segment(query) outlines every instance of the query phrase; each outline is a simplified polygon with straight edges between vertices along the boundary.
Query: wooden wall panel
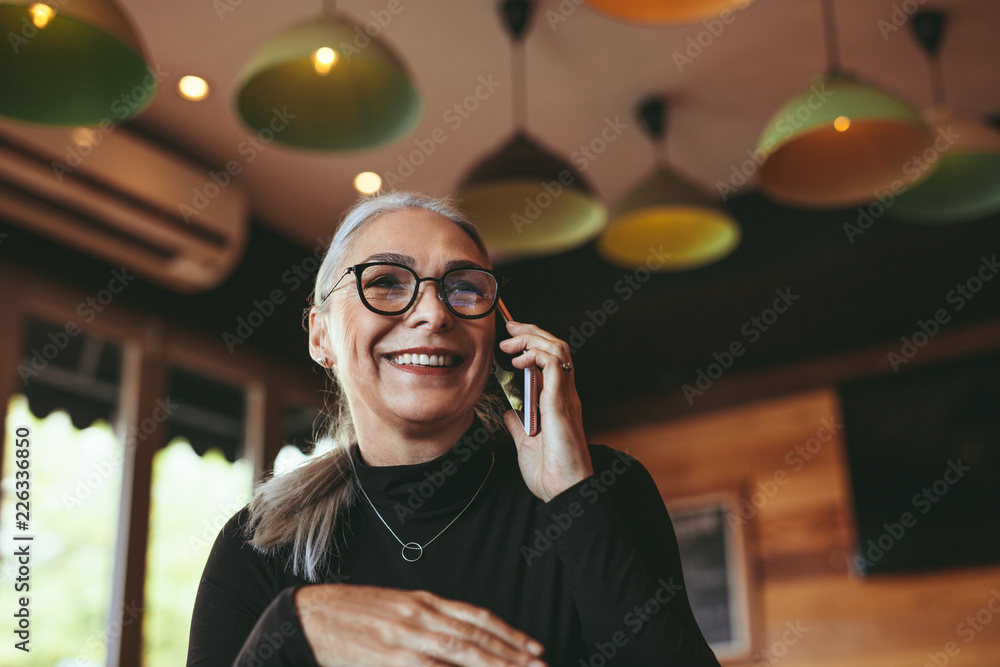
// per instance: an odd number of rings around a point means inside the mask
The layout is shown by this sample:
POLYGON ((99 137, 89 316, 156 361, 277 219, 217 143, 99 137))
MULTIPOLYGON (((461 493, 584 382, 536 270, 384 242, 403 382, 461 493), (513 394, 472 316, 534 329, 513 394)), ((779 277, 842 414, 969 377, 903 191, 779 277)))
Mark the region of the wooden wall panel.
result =
POLYGON ((717 412, 698 414, 687 419, 590 434, 588 439, 626 451, 640 460, 654 477, 668 505, 675 499, 723 490, 738 490, 746 504, 755 645, 750 660, 726 664, 876 667, 947 665, 976 667, 1000 665, 1000 566, 861 578, 847 567, 853 544, 853 510, 837 394, 830 388, 717 412), (978 617, 978 631, 965 619, 978 617))

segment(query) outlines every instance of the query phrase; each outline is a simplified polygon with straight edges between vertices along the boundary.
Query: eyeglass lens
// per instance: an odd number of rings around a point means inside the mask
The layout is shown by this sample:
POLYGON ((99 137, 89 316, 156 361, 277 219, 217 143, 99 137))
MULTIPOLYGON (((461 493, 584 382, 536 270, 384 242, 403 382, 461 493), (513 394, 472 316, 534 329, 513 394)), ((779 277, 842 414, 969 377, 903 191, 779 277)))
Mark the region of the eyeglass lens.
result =
MULTIPOLYGON (((374 309, 387 313, 400 313, 408 307, 413 297, 417 282, 415 274, 403 267, 383 264, 365 266, 360 276, 361 294, 365 301, 374 309)), ((476 316, 487 312, 494 304, 497 294, 497 283, 494 277, 487 272, 473 269, 458 269, 446 273, 442 280, 446 299, 454 312, 461 316, 476 316)))

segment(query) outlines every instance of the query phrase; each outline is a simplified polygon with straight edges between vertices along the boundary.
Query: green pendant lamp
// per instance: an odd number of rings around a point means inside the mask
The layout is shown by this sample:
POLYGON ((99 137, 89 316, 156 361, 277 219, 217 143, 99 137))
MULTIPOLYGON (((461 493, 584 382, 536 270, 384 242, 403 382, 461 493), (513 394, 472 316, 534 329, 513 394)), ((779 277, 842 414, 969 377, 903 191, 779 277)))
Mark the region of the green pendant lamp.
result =
MULTIPOLYGON (((921 155, 932 145, 933 133, 913 107, 901 98, 875 85, 838 70, 831 0, 823 0, 824 18, 829 67, 828 72, 774 114, 761 136, 757 150, 765 158, 758 172, 759 188, 771 199, 787 205, 805 208, 834 208, 855 206, 875 200, 881 192, 896 190, 907 176, 904 170, 914 155, 921 155)), ((928 177, 935 165, 933 161, 920 177, 928 177)))
POLYGON ((728 10, 733 11, 744 8, 752 0, 586 0, 588 5, 603 13, 620 20, 631 22, 653 24, 665 24, 688 23, 698 21, 719 15, 728 10))
POLYGON ((929 56, 934 106, 923 113, 928 124, 937 131, 935 150, 942 149, 938 167, 928 178, 900 194, 886 210, 892 217, 903 221, 921 223, 940 223, 961 222, 982 218, 1000 210, 1000 132, 986 123, 946 105, 938 51, 944 28, 944 14, 934 11, 920 11, 913 16, 911 26, 919 42, 929 56))
POLYGON ((501 261, 515 257, 552 254, 577 247, 594 238, 606 224, 607 210, 579 172, 541 146, 525 129, 525 114, 523 36, 531 17, 533 6, 528 0, 507 0, 501 4, 502 15, 513 42, 520 67, 515 67, 512 60, 513 80, 519 81, 512 94, 516 133, 499 150, 471 169, 464 179, 457 194, 463 209, 479 228, 492 255, 501 261))
POLYGON ((112 0, 66 0, 45 3, 11 0, 3 0, 0 4, 0 32, 3 36, 4 48, 0 50, 0 115, 23 121, 56 126, 82 126, 126 120, 141 111, 152 99, 158 78, 150 71, 140 42, 130 22, 112 0))
POLYGON ((666 272, 698 268, 721 260, 737 247, 741 238, 740 226, 725 210, 717 198, 674 171, 666 164, 663 137, 665 133, 666 100, 654 96, 639 105, 637 115, 640 123, 658 146, 656 171, 630 192, 612 211, 611 222, 598 241, 596 250, 608 261, 628 269, 646 268, 666 272))
POLYGON ((285 145, 322 151, 352 151, 375 148, 401 138, 414 128, 422 114, 422 101, 398 57, 383 43, 367 34, 361 27, 334 13, 330 5, 321 16, 289 28, 266 42, 252 57, 240 75, 236 103, 239 115, 252 130, 272 134, 274 140, 285 145))

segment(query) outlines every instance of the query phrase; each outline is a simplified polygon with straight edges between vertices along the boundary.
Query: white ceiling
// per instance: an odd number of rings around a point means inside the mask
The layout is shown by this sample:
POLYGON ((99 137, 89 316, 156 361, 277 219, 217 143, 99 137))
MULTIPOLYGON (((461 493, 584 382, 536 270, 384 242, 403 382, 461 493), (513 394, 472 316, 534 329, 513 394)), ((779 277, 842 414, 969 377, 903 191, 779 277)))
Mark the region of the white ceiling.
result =
MULTIPOLYGON (((280 30, 319 13, 320 0, 253 1, 249 0, 118 0, 140 32, 152 64, 166 75, 160 91, 135 123, 146 132, 215 168, 236 159, 242 166, 238 181, 249 192, 257 220, 308 246, 329 235, 345 207, 357 197, 351 182, 359 171, 394 172, 419 141, 441 127, 448 139, 400 186, 437 195, 453 193, 466 170, 505 140, 511 132, 510 51, 494 0, 398 0, 404 9, 387 24, 381 37, 404 59, 426 104, 423 119, 407 137, 377 150, 350 154, 314 153, 272 144, 252 157, 239 149, 250 133, 234 112, 233 98, 238 74, 255 49, 280 30), (501 81, 501 86, 457 128, 444 114, 474 91, 481 76, 501 81), (178 79, 186 73, 204 76, 213 88, 210 98, 200 103, 186 102, 173 93, 178 79)), ((652 149, 632 116, 637 101, 652 93, 667 94, 673 101, 668 140, 670 162, 709 187, 729 177, 732 166, 745 160, 770 114, 826 67, 819 0, 758 0, 734 14, 711 41, 703 23, 668 27, 645 27, 616 22, 573 0, 540 0, 526 41, 529 130, 564 158, 599 135, 607 120, 618 118, 630 126, 584 171, 599 195, 611 204, 652 168, 652 149), (680 69, 674 61, 702 31, 703 52, 680 69), (566 11, 564 22, 548 20, 566 11)), ((905 7, 927 6, 947 12, 948 20, 941 56, 949 101, 976 115, 1000 112, 1000 3, 995 0, 834 0, 842 67, 897 91, 922 108, 931 102, 927 64, 907 25, 892 33, 885 30, 905 7)), ((338 2, 338 11, 358 23, 389 6, 389 0, 338 2)))

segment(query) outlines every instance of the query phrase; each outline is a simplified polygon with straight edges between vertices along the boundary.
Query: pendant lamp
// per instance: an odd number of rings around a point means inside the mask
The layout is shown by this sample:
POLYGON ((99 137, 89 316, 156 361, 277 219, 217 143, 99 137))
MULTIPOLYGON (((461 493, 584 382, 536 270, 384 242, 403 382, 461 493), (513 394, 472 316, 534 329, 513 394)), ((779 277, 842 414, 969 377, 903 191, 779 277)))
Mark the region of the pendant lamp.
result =
POLYGON ((728 10, 733 11, 742 9, 753 0, 586 0, 591 7, 616 19, 632 22, 662 24, 689 23, 717 16, 728 10))
POLYGON ((151 72, 137 34, 128 19, 112 0, 77 0, 43 3, 20 0, 3 0, 0 4, 0 32, 5 42, 0 54, 0 115, 23 121, 56 126, 82 126, 121 122, 141 111, 152 100, 158 78, 151 72))
POLYGON ((558 253, 579 246, 594 238, 602 229, 607 219, 606 209, 579 172, 547 150, 525 130, 525 113, 523 36, 531 18, 533 4, 527 0, 507 0, 500 5, 504 23, 512 38, 514 55, 519 56, 520 69, 512 61, 512 79, 520 85, 511 86, 515 134, 496 152, 472 168, 465 177, 457 195, 463 209, 479 228, 488 247, 497 259, 558 253))
MULTIPOLYGON (((765 159, 758 172, 760 189, 769 197, 783 204, 806 208, 831 208, 855 206, 875 200, 880 193, 898 188, 905 177, 904 168, 915 155, 921 155, 932 145, 933 134, 916 110, 902 98, 838 69, 831 0, 822 0, 829 66, 828 72, 776 112, 762 133, 757 150, 765 159)), ((933 160, 921 178, 928 176, 936 165, 933 160)))
POLYGON ((597 243, 597 251, 608 261, 628 269, 643 267, 664 272, 692 269, 713 263, 730 254, 739 244, 741 237, 740 226, 725 210, 717 198, 671 169, 663 158, 666 111, 666 100, 655 97, 642 102, 637 109, 638 120, 659 148, 656 171, 633 190, 613 209, 610 223, 597 243))
POLYGON ((935 150, 942 150, 937 169, 926 179, 899 195, 887 210, 892 217, 903 221, 923 223, 963 222, 983 217, 1000 210, 1000 133, 993 127, 946 104, 938 50, 944 27, 944 14, 934 11, 922 11, 915 14, 911 22, 911 27, 929 60, 934 101, 934 107, 923 113, 928 124, 937 131, 935 150))
POLYGON ((351 151, 374 148, 401 138, 414 128, 422 114, 422 101, 398 57, 382 42, 366 33, 363 28, 338 15, 329 6, 320 16, 289 28, 269 40, 252 56, 239 77, 236 105, 242 119, 252 130, 273 134, 274 141, 294 147, 324 151, 351 151))

